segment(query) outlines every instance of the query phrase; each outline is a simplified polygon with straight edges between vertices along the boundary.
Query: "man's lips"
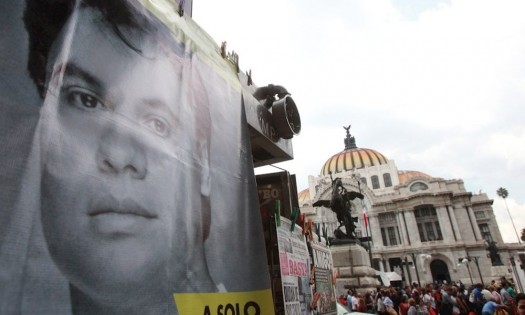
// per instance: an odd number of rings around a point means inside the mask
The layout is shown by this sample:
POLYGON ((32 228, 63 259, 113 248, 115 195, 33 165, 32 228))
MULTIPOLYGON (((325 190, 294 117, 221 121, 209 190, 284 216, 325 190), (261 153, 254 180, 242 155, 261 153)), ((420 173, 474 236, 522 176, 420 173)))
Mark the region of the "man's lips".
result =
POLYGON ((121 200, 119 200, 112 196, 104 196, 104 197, 95 202, 92 208, 88 211, 88 215, 92 217, 108 214, 127 215, 132 215, 142 217, 148 219, 154 219, 158 217, 156 214, 144 207, 134 200, 129 198, 125 198, 121 200))

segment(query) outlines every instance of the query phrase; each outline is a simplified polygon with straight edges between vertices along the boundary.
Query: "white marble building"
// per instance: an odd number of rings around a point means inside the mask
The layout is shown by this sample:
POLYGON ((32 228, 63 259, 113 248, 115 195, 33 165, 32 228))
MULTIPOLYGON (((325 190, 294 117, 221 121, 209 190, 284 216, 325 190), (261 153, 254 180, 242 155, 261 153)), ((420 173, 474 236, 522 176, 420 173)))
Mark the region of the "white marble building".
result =
MULTIPOLYGON (((318 199, 331 199, 331 178, 341 178, 347 191, 361 191, 365 196, 364 200, 354 199, 352 215, 359 218, 356 230, 358 236, 371 235, 371 257, 372 265, 376 270, 400 272, 406 282, 418 282, 422 285, 435 282, 460 280, 466 284, 481 282, 487 284, 501 276, 518 279, 522 273, 518 260, 516 268, 512 266, 512 258, 523 248, 517 244, 504 244, 492 207, 493 202, 485 193, 477 194, 466 191, 462 180, 437 178, 418 171, 398 170, 394 162, 375 150, 356 147, 355 138, 347 131, 344 150, 327 159, 318 176, 309 176, 309 187, 299 193, 300 211, 321 227, 326 227, 330 237, 338 225, 335 215, 329 208, 311 206, 318 199), (498 250, 492 258, 488 256, 487 242, 493 242, 498 250), (369 224, 365 229, 362 208, 366 208, 369 224)), ((515 289, 523 292, 519 280, 515 289)))

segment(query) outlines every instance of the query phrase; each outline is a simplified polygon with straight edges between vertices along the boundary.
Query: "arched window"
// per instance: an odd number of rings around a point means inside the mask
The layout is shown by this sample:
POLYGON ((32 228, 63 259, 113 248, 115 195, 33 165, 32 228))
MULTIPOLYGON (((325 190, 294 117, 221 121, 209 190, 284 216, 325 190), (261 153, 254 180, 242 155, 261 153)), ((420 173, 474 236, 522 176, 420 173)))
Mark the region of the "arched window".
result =
POLYGON ((392 185, 391 177, 389 173, 384 173, 383 176, 384 183, 385 187, 391 187, 392 185))
POLYGON ((377 189, 381 186, 379 186, 379 181, 378 176, 374 175, 371 177, 372 187, 373 189, 377 189))
POLYGON ((411 192, 415 192, 419 190, 427 190, 428 188, 428 186, 424 183, 420 182, 416 182, 410 186, 410 190, 411 192))
POLYGON ((393 246, 401 244, 399 232, 398 225, 395 214, 391 212, 387 213, 380 213, 378 217, 381 233, 383 244, 383 246, 393 246))
POLYGON ((426 242, 430 241, 443 240, 443 235, 442 235, 440 226, 436 210, 432 205, 422 205, 416 207, 414 211, 415 216, 418 229, 420 236, 421 242, 426 242))
POLYGON ((483 239, 489 242, 493 241, 493 239, 491 235, 490 229, 487 223, 483 223, 478 225, 483 239))

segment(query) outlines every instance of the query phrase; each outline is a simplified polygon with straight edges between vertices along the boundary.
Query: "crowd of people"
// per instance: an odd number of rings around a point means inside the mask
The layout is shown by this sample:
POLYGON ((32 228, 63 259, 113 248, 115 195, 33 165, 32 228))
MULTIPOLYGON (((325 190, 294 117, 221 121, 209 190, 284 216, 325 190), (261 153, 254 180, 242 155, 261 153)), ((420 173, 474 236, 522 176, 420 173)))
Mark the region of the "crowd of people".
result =
POLYGON ((339 303, 345 305, 350 311, 382 315, 525 315, 525 294, 515 292, 511 283, 503 277, 498 281, 493 281, 488 287, 480 283, 467 287, 461 281, 449 283, 445 281, 440 284, 429 284, 420 288, 417 283, 400 288, 389 287, 363 293, 356 290, 348 290, 346 294, 339 296, 339 303))

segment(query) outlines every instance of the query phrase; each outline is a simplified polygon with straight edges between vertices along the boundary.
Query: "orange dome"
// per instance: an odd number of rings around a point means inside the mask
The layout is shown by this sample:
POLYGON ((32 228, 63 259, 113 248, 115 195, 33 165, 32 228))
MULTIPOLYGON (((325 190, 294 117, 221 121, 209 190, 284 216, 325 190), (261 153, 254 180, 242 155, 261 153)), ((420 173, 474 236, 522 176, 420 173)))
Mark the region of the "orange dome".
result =
POLYGON ((350 148, 334 155, 325 162, 321 170, 321 175, 329 175, 330 173, 334 174, 355 169, 359 169, 372 166, 388 164, 387 158, 382 154, 374 150, 365 148, 350 148))
POLYGON ((414 171, 407 170, 403 171, 398 171, 399 180, 399 184, 404 185, 408 183, 414 179, 432 179, 432 176, 429 175, 419 171, 414 171))
POLYGON ((310 203, 311 202, 310 193, 309 195, 309 190, 308 188, 303 190, 298 193, 298 201, 300 205, 302 205, 306 203, 310 203))

